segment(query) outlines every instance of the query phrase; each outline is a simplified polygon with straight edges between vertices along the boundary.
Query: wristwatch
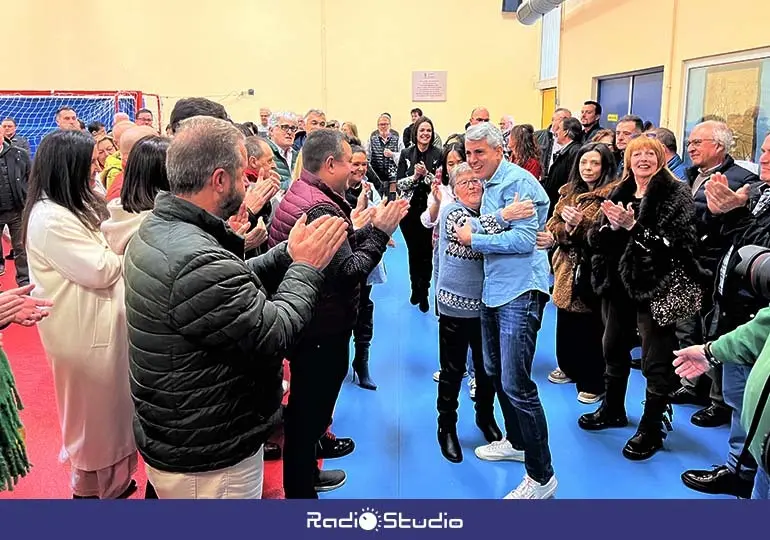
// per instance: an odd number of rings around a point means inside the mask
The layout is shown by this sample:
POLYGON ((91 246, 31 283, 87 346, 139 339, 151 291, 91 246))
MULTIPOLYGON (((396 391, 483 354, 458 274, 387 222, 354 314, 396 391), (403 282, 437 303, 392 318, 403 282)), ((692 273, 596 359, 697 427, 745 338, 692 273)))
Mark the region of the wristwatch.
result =
POLYGON ((711 348, 713 342, 709 341, 704 346, 704 353, 707 361, 711 368, 716 368, 722 364, 714 357, 711 348))

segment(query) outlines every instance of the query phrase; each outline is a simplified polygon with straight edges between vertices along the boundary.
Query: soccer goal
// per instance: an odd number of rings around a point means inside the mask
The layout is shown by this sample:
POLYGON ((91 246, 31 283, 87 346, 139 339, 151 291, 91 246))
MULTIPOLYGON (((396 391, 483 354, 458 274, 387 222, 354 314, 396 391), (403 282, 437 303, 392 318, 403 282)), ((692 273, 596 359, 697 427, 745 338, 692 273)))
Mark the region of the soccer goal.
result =
POLYGON ((104 124, 108 131, 112 128, 113 118, 116 112, 125 112, 133 121, 138 110, 146 108, 153 112, 154 124, 162 133, 161 102, 159 95, 136 91, 80 91, 0 90, 0 121, 6 118, 13 118, 17 125, 17 132, 28 139, 33 156, 39 143, 45 135, 56 129, 55 116, 60 107, 68 106, 75 110, 79 119, 87 125, 92 122, 98 121, 104 124))

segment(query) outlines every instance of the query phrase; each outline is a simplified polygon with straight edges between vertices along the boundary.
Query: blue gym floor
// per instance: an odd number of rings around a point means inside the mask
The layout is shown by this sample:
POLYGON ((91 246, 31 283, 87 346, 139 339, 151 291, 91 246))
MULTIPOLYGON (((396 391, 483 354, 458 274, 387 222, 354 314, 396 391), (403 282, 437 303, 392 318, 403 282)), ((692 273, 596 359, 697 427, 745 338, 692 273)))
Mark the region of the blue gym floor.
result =
MULTIPOLYGON (((458 433, 464 452, 464 462, 455 465, 443 459, 436 441, 436 385, 431 376, 438 367, 437 320, 432 311, 424 314, 411 305, 405 242, 398 232, 395 237, 397 245, 386 253, 388 283, 374 286, 375 320, 370 365, 378 390, 369 391, 352 384, 348 375, 335 410, 333 430, 338 436, 353 437, 356 443, 355 453, 338 460, 325 461, 324 468, 343 468, 347 473, 347 483, 337 491, 325 494, 321 498, 501 498, 518 485, 525 473, 524 464, 513 462, 484 462, 475 457, 473 449, 486 443, 474 423, 473 404, 464 383, 460 403, 458 433)), ((577 402, 575 385, 556 385, 547 381, 547 374, 555 367, 554 346, 555 307, 549 303, 539 338, 533 373, 546 412, 553 463, 559 484, 556 498, 714 498, 685 488, 680 479, 681 472, 691 468, 709 468, 726 460, 728 428, 699 428, 688 422, 695 406, 674 406, 674 430, 665 442, 665 449, 646 462, 630 462, 623 457, 620 450, 635 431, 642 409, 644 382, 640 372, 633 369, 626 402, 630 426, 592 434, 578 428, 577 417, 598 407, 577 402)), ((496 403, 498 423, 503 426, 500 410, 496 403)))

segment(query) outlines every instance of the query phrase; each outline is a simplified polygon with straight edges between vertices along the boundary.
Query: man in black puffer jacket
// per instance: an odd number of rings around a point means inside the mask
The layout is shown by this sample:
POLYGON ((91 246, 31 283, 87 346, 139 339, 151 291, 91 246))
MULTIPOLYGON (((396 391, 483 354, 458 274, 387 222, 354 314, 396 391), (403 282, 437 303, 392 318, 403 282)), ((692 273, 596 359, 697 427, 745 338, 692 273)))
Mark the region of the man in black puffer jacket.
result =
MULTIPOLYGON (((183 121, 167 153, 167 168, 171 192, 160 193, 154 208, 131 241, 125 255, 126 311, 129 330, 131 390, 135 406, 134 429, 138 448, 148 466, 148 478, 161 498, 260 498, 262 489, 263 445, 279 409, 282 395, 282 358, 311 318, 324 280, 322 271, 345 239, 347 224, 341 219, 331 218, 306 226, 303 218, 284 242, 260 257, 243 262, 244 241, 224 222, 239 210, 245 193, 246 152, 243 135, 227 121, 199 116, 183 121)), ((245 211, 229 222, 240 229, 245 211)))

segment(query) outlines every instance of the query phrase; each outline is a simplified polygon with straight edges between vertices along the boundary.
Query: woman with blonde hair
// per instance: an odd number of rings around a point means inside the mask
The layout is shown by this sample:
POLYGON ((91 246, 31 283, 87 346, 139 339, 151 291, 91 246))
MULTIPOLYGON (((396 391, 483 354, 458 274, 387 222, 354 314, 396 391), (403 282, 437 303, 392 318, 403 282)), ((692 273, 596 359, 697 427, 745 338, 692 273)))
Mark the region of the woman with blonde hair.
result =
POLYGON ((675 384, 672 357, 679 344, 675 332, 677 320, 691 316, 698 309, 700 287, 706 277, 693 255, 697 244, 694 203, 688 186, 676 179, 666 167, 665 153, 662 144, 654 138, 638 137, 630 142, 625 151, 625 164, 622 182, 601 205, 602 216, 592 228, 588 236, 592 254, 592 274, 594 288, 601 299, 601 308, 604 324, 603 347, 606 364, 604 401, 597 411, 580 417, 579 426, 587 431, 627 426, 625 400, 631 363, 630 354, 637 328, 642 340, 642 371, 647 381, 643 415, 636 432, 623 449, 623 455, 632 461, 651 458, 663 445, 663 441, 671 427, 672 411, 668 397, 675 384))

